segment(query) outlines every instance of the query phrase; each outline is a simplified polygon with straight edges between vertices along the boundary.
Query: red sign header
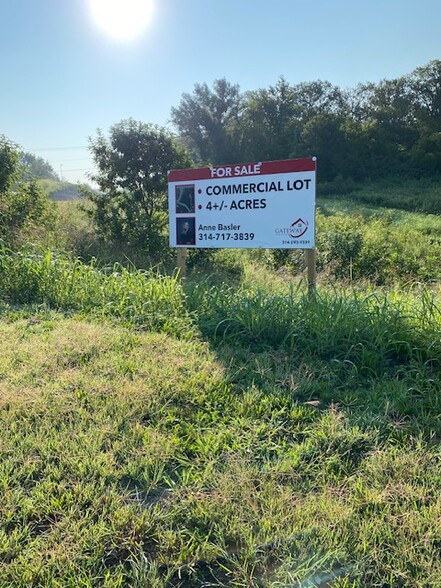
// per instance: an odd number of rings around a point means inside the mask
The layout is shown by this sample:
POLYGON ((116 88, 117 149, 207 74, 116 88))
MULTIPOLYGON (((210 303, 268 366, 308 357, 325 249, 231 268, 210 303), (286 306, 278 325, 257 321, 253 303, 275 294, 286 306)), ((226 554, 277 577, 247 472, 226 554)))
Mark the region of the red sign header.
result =
POLYGON ((309 171, 316 171, 316 158, 304 158, 302 159, 295 159, 275 161, 238 164, 208 167, 204 168, 196 168, 181 170, 173 170, 168 173, 168 182, 175 182, 210 179, 222 179, 249 176, 279 174, 283 173, 309 171))

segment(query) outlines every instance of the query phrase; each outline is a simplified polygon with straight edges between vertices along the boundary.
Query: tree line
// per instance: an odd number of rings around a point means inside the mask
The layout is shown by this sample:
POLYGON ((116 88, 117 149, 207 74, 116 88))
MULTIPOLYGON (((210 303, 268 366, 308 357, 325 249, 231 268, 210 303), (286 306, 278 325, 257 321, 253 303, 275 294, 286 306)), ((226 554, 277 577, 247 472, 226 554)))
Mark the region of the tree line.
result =
MULTIPOLYGON (((340 179, 357 182, 388 177, 411 177, 436 176, 441 171, 441 60, 435 60, 405 76, 376 83, 360 84, 352 90, 344 90, 326 81, 319 80, 291 85, 282 76, 274 86, 242 93, 240 87, 224 79, 216 80, 210 88, 206 83, 195 84, 192 92, 183 94, 178 105, 171 110, 171 121, 176 132, 154 125, 129 119, 114 124, 106 135, 100 131, 88 141, 97 171, 89 177, 98 189, 83 186, 82 193, 93 205, 87 209, 99 235, 106 241, 125 244, 152 254, 163 251, 166 242, 167 208, 166 185, 167 170, 187 167, 317 156, 320 182, 340 179)), ((38 189, 29 179, 38 175, 55 175, 49 164, 30 154, 23 154, 7 139, 0 135, 0 238, 23 227, 30 218, 43 218, 47 212, 38 189)))
POLYGON ((223 79, 215 81, 211 89, 206 83, 195 85, 193 92, 183 94, 179 105, 171 110, 171 119, 179 134, 189 148, 196 162, 218 164, 246 161, 272 160, 310 156, 318 156, 320 179, 331 180, 338 176, 359 181, 403 174, 413 177, 437 174, 441 169, 441 60, 435 60, 405 76, 376 83, 360 84, 352 90, 343 90, 327 81, 315 81, 291 85, 282 76, 275 85, 241 94, 240 87, 223 79))
POLYGON ((433 61, 407 75, 396 79, 358 85, 354 90, 343 90, 324 80, 291 85, 282 76, 273 87, 242 93, 238 85, 229 83, 226 79, 215 80, 211 88, 205 83, 195 85, 192 93, 183 93, 179 104, 171 109, 171 121, 177 132, 174 136, 166 129, 129 119, 114 125, 107 136, 100 132, 90 140, 90 147, 98 172, 91 177, 100 190, 85 189, 84 193, 94 205, 89 212, 100 234, 110 241, 122 241, 131 246, 152 252, 161 250, 167 221, 166 170, 187 167, 313 156, 318 156, 319 180, 331 182, 338 178, 354 181, 375 180, 386 176, 415 177, 438 174, 441 169, 441 61, 433 61))

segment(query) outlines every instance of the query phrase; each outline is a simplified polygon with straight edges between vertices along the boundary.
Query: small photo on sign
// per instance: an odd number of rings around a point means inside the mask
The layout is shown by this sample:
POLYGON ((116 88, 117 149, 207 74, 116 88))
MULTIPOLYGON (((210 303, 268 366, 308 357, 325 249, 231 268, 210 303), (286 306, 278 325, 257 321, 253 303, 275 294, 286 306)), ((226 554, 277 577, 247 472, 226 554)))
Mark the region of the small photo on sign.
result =
POLYGON ((195 245, 195 218, 191 217, 185 218, 186 217, 177 219, 177 245, 195 245))
POLYGON ((195 190, 194 185, 181 185, 175 187, 175 191, 176 213, 195 213, 195 190))

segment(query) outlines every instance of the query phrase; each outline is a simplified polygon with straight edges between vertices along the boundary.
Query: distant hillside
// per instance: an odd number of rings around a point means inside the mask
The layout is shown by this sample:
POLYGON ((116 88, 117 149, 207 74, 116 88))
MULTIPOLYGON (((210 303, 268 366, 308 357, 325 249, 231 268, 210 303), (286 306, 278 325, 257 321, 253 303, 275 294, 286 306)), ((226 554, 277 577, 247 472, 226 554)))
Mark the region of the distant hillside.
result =
POLYGON ((73 200, 81 197, 78 190, 78 186, 75 184, 60 181, 52 179, 41 179, 36 181, 51 200, 58 201, 62 201, 73 200))
POLYGON ((60 189, 54 192, 50 196, 50 198, 55 201, 62 201, 73 200, 81 197, 78 191, 78 187, 73 184, 68 184, 60 189))

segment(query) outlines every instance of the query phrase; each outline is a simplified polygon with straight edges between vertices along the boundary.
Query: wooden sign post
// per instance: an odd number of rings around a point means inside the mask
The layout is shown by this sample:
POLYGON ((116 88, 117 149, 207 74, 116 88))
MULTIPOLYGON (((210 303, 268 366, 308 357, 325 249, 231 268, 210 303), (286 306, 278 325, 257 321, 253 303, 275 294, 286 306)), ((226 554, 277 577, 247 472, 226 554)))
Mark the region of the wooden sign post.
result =
POLYGON ((306 262, 307 268, 308 290, 308 295, 311 300, 315 300, 316 296, 316 260, 316 249, 306 249, 305 252, 306 262))
POLYGON ((187 262, 186 264, 188 249, 186 248, 178 248, 177 251, 177 265, 179 278, 182 280, 185 280, 187 271, 187 262))

